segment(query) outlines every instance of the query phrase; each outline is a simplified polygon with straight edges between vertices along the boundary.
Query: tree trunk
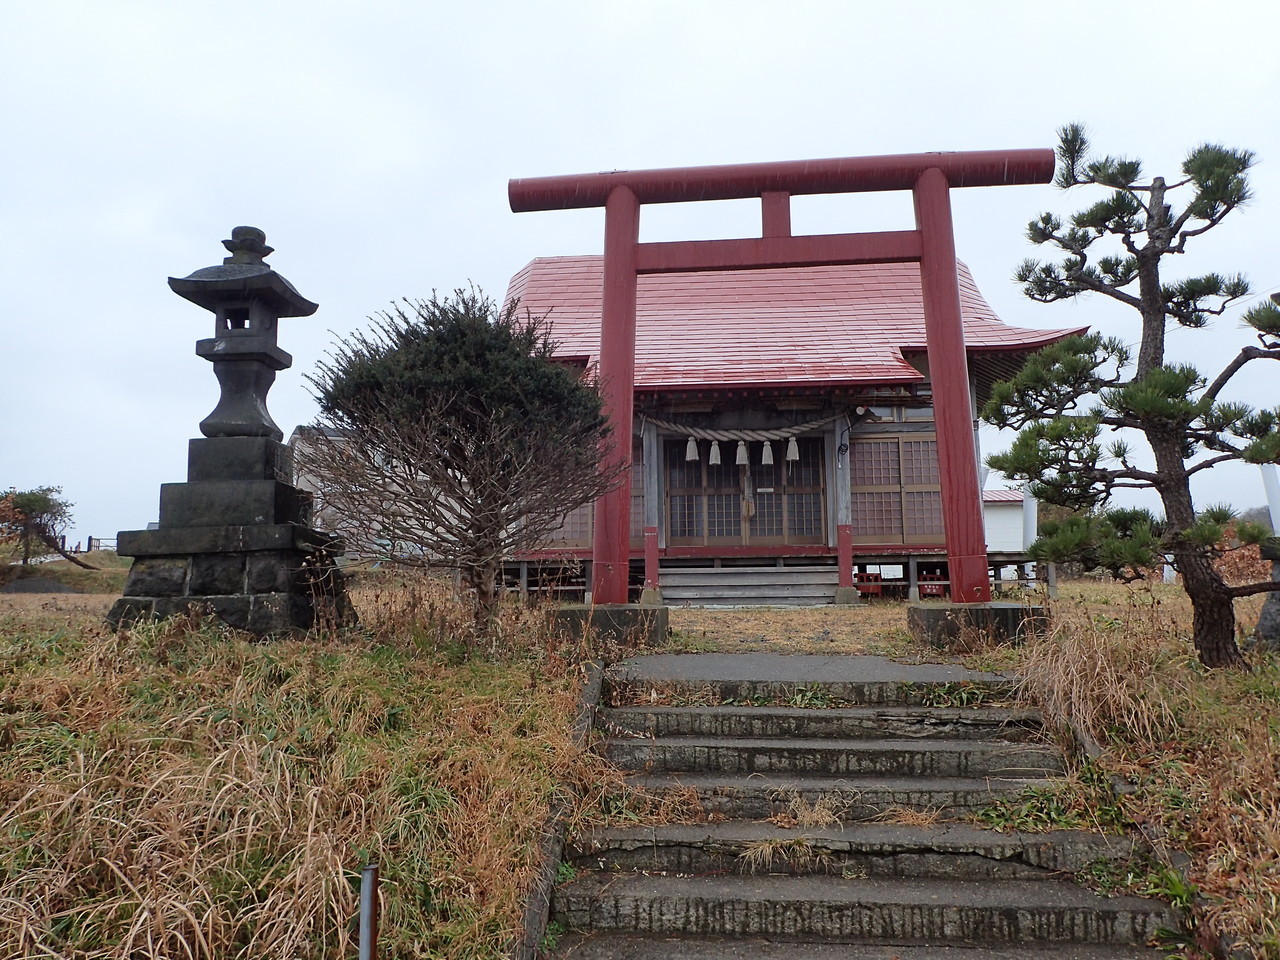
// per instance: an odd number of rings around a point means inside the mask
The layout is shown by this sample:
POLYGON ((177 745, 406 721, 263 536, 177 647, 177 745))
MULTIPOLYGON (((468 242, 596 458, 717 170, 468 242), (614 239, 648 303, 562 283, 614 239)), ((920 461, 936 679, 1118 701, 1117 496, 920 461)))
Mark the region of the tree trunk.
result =
POLYGON ((1201 663, 1208 667, 1244 667, 1245 662, 1236 644, 1234 602, 1228 588, 1206 557, 1185 555, 1179 559, 1185 589, 1191 601, 1193 610, 1193 642, 1201 663))
POLYGON ((1163 435, 1146 430, 1155 457, 1160 480, 1156 485, 1164 506, 1169 538, 1173 541, 1174 566, 1182 576, 1184 589, 1193 607, 1193 642, 1201 662, 1208 667, 1242 667, 1246 664, 1236 644, 1234 601, 1226 584, 1211 562, 1207 550, 1181 540, 1181 534, 1195 523, 1195 515, 1186 468, 1180 447, 1180 435, 1163 435))
POLYGON ((1159 274, 1160 260, 1169 247, 1167 214, 1164 203, 1165 185, 1162 178, 1153 178, 1147 227, 1148 241, 1137 255, 1142 334, 1140 340, 1135 379, 1140 379, 1164 363, 1166 326, 1167 322, 1163 292, 1159 274))
POLYGON ((97 570, 100 568, 95 567, 80 560, 73 555, 69 554, 63 547, 58 538, 52 536, 46 535, 45 539, 49 547, 53 549, 65 559, 74 564, 88 570, 97 570))
POLYGON ((477 640, 491 635, 500 595, 498 581, 499 564, 496 559, 488 558, 466 569, 465 574, 475 594, 474 611, 474 627, 477 640))

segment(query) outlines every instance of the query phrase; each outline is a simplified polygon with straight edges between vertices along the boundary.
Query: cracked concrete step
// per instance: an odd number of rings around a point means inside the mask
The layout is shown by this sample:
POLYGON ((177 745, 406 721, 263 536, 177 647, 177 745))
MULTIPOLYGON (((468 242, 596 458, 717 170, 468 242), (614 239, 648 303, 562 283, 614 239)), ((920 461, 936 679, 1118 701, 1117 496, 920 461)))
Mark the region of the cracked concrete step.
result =
POLYGON ((638 770, 750 774, 802 773, 827 775, 921 777, 1045 777, 1065 772, 1062 752, 1051 746, 1000 741, 940 740, 807 739, 668 737, 654 740, 643 738, 609 738, 603 745, 603 756, 621 767, 638 770))
POLYGON ((586 831, 566 844, 565 859, 583 869, 708 874, 743 874, 812 873, 856 877, 941 877, 975 879, 1052 879, 1078 871, 1099 860, 1123 861, 1134 852, 1133 840, 1079 831, 1057 831, 1041 834, 999 833, 963 823, 921 826, 887 823, 845 824, 832 827, 781 827, 772 823, 731 821, 722 823, 614 827, 586 831))
POLYGON ((1038 711, 997 707, 870 706, 821 708, 772 706, 636 706, 598 709, 597 722, 605 731, 614 734, 630 733, 657 737, 668 736, 768 737, 919 738, 1032 740, 1043 736, 1043 725, 1038 711))
POLYGON ((849 704, 884 704, 976 706, 980 703, 991 705, 1012 697, 1017 683, 1009 676, 970 670, 954 664, 905 664, 884 657, 750 653, 746 654, 656 654, 624 661, 611 667, 607 676, 610 695, 605 702, 649 703, 653 698, 711 702, 760 700, 786 702, 795 696, 841 700, 849 704))
POLYGON ((923 943, 974 940, 999 943, 1050 942, 1145 944, 1161 929, 1175 927, 1177 919, 1166 903, 1133 897, 1102 898, 1072 883, 1058 882, 848 879, 816 876, 690 877, 591 873, 556 890, 554 907, 557 918, 570 929, 640 933, 678 933, 711 936, 757 936, 771 938, 893 939, 923 943))
POLYGON ((974 945, 919 945, 788 941, 732 938, 700 938, 628 935, 570 934, 560 940, 552 956, 566 960, 1162 960, 1168 952, 1139 946, 1092 944, 1045 944, 1010 946, 974 945))
POLYGON ((1026 789, 1050 787, 1054 781, 1037 778, 1007 778, 851 777, 799 775, 750 775, 683 773, 654 774, 628 777, 629 785, 647 795, 674 803, 693 802, 705 813, 746 820, 764 820, 788 812, 798 803, 810 810, 816 807, 833 811, 832 820, 856 821, 873 819, 893 809, 932 813, 952 818, 979 810, 999 798, 1014 798, 1026 789))

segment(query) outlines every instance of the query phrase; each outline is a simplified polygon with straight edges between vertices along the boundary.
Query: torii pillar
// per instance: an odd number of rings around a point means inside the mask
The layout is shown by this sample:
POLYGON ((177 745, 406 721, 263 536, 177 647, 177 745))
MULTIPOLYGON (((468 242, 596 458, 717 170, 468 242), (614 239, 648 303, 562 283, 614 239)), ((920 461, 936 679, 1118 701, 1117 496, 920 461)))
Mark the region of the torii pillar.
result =
MULTIPOLYGON (((615 431, 606 466, 619 470, 623 482, 596 502, 593 550, 593 603, 622 605, 628 601, 631 427, 633 417, 637 280, 640 274, 896 262, 920 263, 928 358, 933 395, 951 597, 961 603, 988 603, 990 594, 978 470, 949 195, 950 188, 1045 183, 1053 177, 1055 158, 1051 149, 916 154, 617 172, 511 180, 508 187, 512 212, 606 207, 600 367, 606 411, 615 431), (790 228, 790 196, 911 189, 915 208, 915 230, 797 237, 790 228), (762 201, 762 236, 757 239, 639 243, 639 213, 641 204, 755 198, 762 201)), ((852 529, 841 525, 838 534, 841 585, 852 585, 852 529)), ((646 550, 646 586, 657 586, 656 551, 646 550)))

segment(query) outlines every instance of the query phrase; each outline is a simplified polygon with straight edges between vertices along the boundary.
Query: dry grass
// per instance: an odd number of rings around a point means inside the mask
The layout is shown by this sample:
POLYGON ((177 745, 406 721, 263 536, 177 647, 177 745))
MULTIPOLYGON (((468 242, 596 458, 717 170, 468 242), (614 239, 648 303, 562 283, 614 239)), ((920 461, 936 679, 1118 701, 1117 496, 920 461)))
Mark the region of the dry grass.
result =
MULTIPOLYGON (((1280 661, 1273 657, 1255 661, 1253 672, 1207 671, 1196 661, 1189 641, 1190 607, 1178 588, 1159 585, 1131 591, 1112 585, 1088 584, 1066 591, 1054 607, 1057 628, 1051 636, 1026 646, 1021 667, 1028 679, 1028 690, 1051 717, 1070 718, 1104 744, 1103 767, 1137 785, 1137 792, 1121 799, 1125 814, 1154 839, 1191 854, 1189 876, 1205 899, 1195 912, 1207 931, 1230 936, 1262 957, 1280 959, 1280 661)), ((1244 625, 1255 622, 1262 599, 1254 598, 1237 609, 1244 625)))
POLYGON ((132 561, 111 551, 94 551, 79 555, 79 559, 95 569, 87 570, 63 559, 25 566, 0 566, 0 585, 20 577, 36 577, 52 579, 79 593, 90 594, 119 594, 122 590, 132 561))
POLYGON ((912 649, 906 622, 906 605, 900 602, 879 601, 852 606, 744 608, 731 609, 672 607, 670 615, 674 646, 692 650, 716 650, 729 652, 766 651, 784 653, 859 654, 891 655, 912 649))
POLYGON ((743 871, 752 874, 767 873, 776 866, 787 866, 790 872, 816 870, 821 871, 829 867, 833 860, 831 852, 814 844, 812 838, 804 836, 790 836, 788 837, 761 839, 748 844, 740 855, 743 871))
POLYGON ((789 828, 798 826, 808 828, 839 826, 850 804, 834 794, 822 794, 812 801, 806 800, 801 794, 794 794, 789 797, 786 810, 768 819, 779 826, 789 828))
POLYGON ((885 809, 876 817, 877 821, 922 828, 935 826, 945 820, 945 811, 940 808, 927 807, 920 809, 903 807, 894 805, 885 809))
POLYGON ((557 649, 536 629, 520 635, 515 616, 497 639, 508 662, 457 658, 443 627, 454 616, 429 584, 417 599, 386 586, 356 598, 377 634, 261 644, 212 625, 171 623, 112 636, 98 624, 110 597, 0 597, 0 937, 0 956, 78 958, 335 958, 352 956, 358 870, 365 862, 381 861, 383 878, 382 952, 395 957, 498 957, 516 935, 544 824, 557 789, 584 776, 578 749, 569 735, 578 686, 570 652, 557 649))

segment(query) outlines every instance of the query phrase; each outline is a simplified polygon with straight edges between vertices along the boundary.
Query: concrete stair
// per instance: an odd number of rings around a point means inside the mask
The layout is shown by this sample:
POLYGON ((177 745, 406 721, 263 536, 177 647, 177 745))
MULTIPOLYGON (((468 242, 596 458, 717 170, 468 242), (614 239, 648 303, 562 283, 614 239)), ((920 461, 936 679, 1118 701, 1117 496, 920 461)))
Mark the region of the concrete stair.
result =
POLYGON ((1159 930, 1178 927, 1169 905, 1143 898, 1098 896, 1071 880, 1071 874, 1100 859, 1124 859, 1133 852, 1129 840, 1074 831, 1041 834, 999 833, 957 820, 994 800, 1049 783, 1065 769, 1062 751, 1045 740, 1036 714, 1008 706, 1009 678, 943 665, 903 665, 879 658, 748 655, 666 655, 636 659, 613 669, 598 720, 604 753, 631 774, 631 785, 650 797, 678 799, 701 808, 707 822, 592 829, 569 839, 564 857, 578 873, 555 891, 555 921, 573 932, 557 946, 557 956, 589 958, 807 958, 864 957, 907 960, 1151 958, 1161 955, 1148 947, 1159 930))
POLYGON ((688 567, 659 569, 659 581, 665 603, 678 606, 806 606, 830 604, 834 601, 838 578, 837 567, 827 566, 688 567))

